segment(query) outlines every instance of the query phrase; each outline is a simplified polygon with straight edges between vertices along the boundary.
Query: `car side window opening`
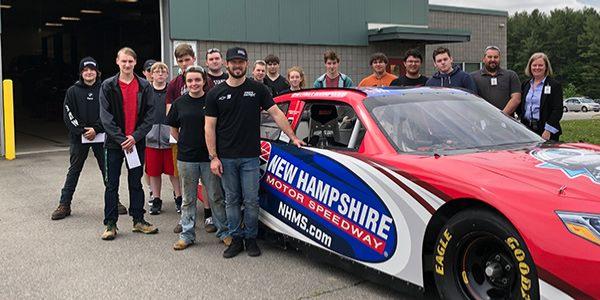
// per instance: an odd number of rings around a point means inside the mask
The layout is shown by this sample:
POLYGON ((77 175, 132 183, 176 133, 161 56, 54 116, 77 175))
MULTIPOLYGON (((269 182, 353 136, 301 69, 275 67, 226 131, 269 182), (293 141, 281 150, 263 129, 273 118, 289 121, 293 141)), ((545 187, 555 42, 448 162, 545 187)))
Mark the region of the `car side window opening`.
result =
MULTIPOLYGON (((282 133, 277 125, 268 112, 263 110, 261 113, 261 115, 260 138, 263 139, 274 141, 279 139, 282 133)), ((280 109, 286 115, 289 107, 290 102, 285 102, 277 104, 280 109)))
POLYGON ((355 112, 351 106, 347 104, 339 102, 309 102, 306 103, 298 126, 296 130, 296 135, 310 146, 315 147, 324 148, 350 149, 355 150, 359 148, 365 133, 365 128, 357 117, 355 112))

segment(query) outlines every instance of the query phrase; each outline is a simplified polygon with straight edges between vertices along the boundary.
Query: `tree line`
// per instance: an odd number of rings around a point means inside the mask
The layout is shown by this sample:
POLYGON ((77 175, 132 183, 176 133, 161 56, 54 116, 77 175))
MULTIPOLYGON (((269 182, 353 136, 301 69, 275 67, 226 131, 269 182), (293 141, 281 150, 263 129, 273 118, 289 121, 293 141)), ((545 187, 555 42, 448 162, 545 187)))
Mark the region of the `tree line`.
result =
POLYGON ((593 7, 577 11, 570 8, 552 10, 549 14, 535 10, 530 13, 524 12, 519 12, 509 17, 507 29, 508 67, 520 74, 522 80, 527 80, 524 74, 524 70, 531 55, 536 52, 545 52, 548 56, 556 77, 563 85, 565 98, 573 96, 587 96, 595 99, 600 97, 600 15, 593 7))

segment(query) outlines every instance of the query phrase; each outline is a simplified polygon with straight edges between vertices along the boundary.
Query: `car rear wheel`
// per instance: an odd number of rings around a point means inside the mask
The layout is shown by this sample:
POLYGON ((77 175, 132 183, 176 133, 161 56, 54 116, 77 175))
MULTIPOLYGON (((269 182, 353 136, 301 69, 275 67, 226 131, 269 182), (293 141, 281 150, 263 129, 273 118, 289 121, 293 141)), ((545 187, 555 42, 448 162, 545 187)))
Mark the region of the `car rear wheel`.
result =
POLYGON ((462 212, 451 218, 438 235, 434 255, 434 271, 435 283, 442 299, 539 299, 539 290, 537 272, 530 254, 524 242, 512 225, 500 216, 487 210, 471 210, 462 212))
POLYGON ((585 106, 582 106, 581 111, 583 112, 587 112, 588 110, 589 109, 585 106))
POLYGON ((564 105, 563 110, 564 112, 568 112, 568 108, 565 106, 564 105))

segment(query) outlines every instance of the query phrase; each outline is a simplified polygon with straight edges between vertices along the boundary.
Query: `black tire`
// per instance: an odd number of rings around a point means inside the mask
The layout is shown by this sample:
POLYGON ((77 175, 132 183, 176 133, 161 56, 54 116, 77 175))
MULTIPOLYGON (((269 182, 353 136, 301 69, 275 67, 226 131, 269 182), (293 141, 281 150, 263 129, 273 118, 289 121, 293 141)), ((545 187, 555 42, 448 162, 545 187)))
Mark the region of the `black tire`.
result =
POLYGON ((513 226, 502 217, 492 212, 480 209, 461 212, 451 218, 441 230, 436 240, 433 258, 433 270, 436 287, 442 299, 539 299, 539 286, 536 268, 525 243, 513 226))
POLYGON ((588 112, 588 108, 586 106, 582 106, 581 109, 582 112, 588 112))
POLYGON ((564 105, 563 110, 564 112, 568 112, 568 108, 565 106, 564 105))

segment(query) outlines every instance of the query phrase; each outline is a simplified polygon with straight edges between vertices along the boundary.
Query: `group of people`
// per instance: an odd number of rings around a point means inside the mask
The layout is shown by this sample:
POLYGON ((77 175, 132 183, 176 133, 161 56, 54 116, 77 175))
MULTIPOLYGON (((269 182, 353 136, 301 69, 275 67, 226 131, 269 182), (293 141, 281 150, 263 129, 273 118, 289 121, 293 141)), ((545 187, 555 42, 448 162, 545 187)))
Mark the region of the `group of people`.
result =
MULTIPOLYGON (((220 49, 207 49, 205 67, 198 66, 193 48, 184 42, 175 48, 174 55, 181 73, 168 82, 169 68, 165 63, 147 59, 143 66, 144 79, 133 72, 138 59, 134 49, 126 47, 119 50, 115 61, 119 68, 117 74, 101 82, 98 63, 90 56, 80 60, 80 79, 67 90, 64 103, 64 119, 70 135, 70 164, 58 207, 52 214, 52 220, 59 220, 71 215, 71 203, 77 182, 90 148, 97 160, 104 182, 104 231, 101 238, 105 240, 116 239, 118 214, 129 214, 133 219, 132 231, 147 234, 157 233, 158 229, 144 219, 144 193, 142 182, 145 167, 146 183, 150 189, 149 211, 153 216, 162 212, 161 174, 169 175, 176 209, 182 215, 174 230, 180 236, 173 248, 181 251, 196 242, 196 204, 199 198, 203 202, 205 231, 216 235, 227 247, 223 254, 225 258, 233 257, 245 250, 249 256, 257 256, 261 253, 257 244, 260 137, 260 113, 265 110, 296 146, 306 145, 297 138, 283 113, 273 101, 275 95, 305 88, 305 75, 301 67, 294 66, 287 70, 286 78, 279 73, 280 60, 275 54, 254 62, 250 77, 247 77, 248 55, 245 49, 237 47, 228 49, 224 60, 220 49), (122 164, 126 161, 129 198, 129 210, 120 203, 118 193, 122 164)), ((562 87, 551 78, 552 70, 546 54, 536 53, 531 56, 524 74, 532 78, 522 85, 516 73, 500 67, 500 48, 491 46, 484 49, 482 69, 468 75, 455 65, 449 50, 442 47, 435 50, 432 56, 437 71, 430 79, 421 74, 422 56, 416 49, 408 50, 402 59, 407 73, 398 77, 386 72, 389 60, 384 53, 374 53, 369 62, 373 73, 360 81, 359 86, 436 86, 462 88, 480 96, 509 116, 516 114, 525 125, 546 139, 558 140, 562 115, 562 87)), ((339 71, 340 57, 329 49, 323 56, 326 72, 314 81, 314 88, 354 87, 352 79, 339 71)))

